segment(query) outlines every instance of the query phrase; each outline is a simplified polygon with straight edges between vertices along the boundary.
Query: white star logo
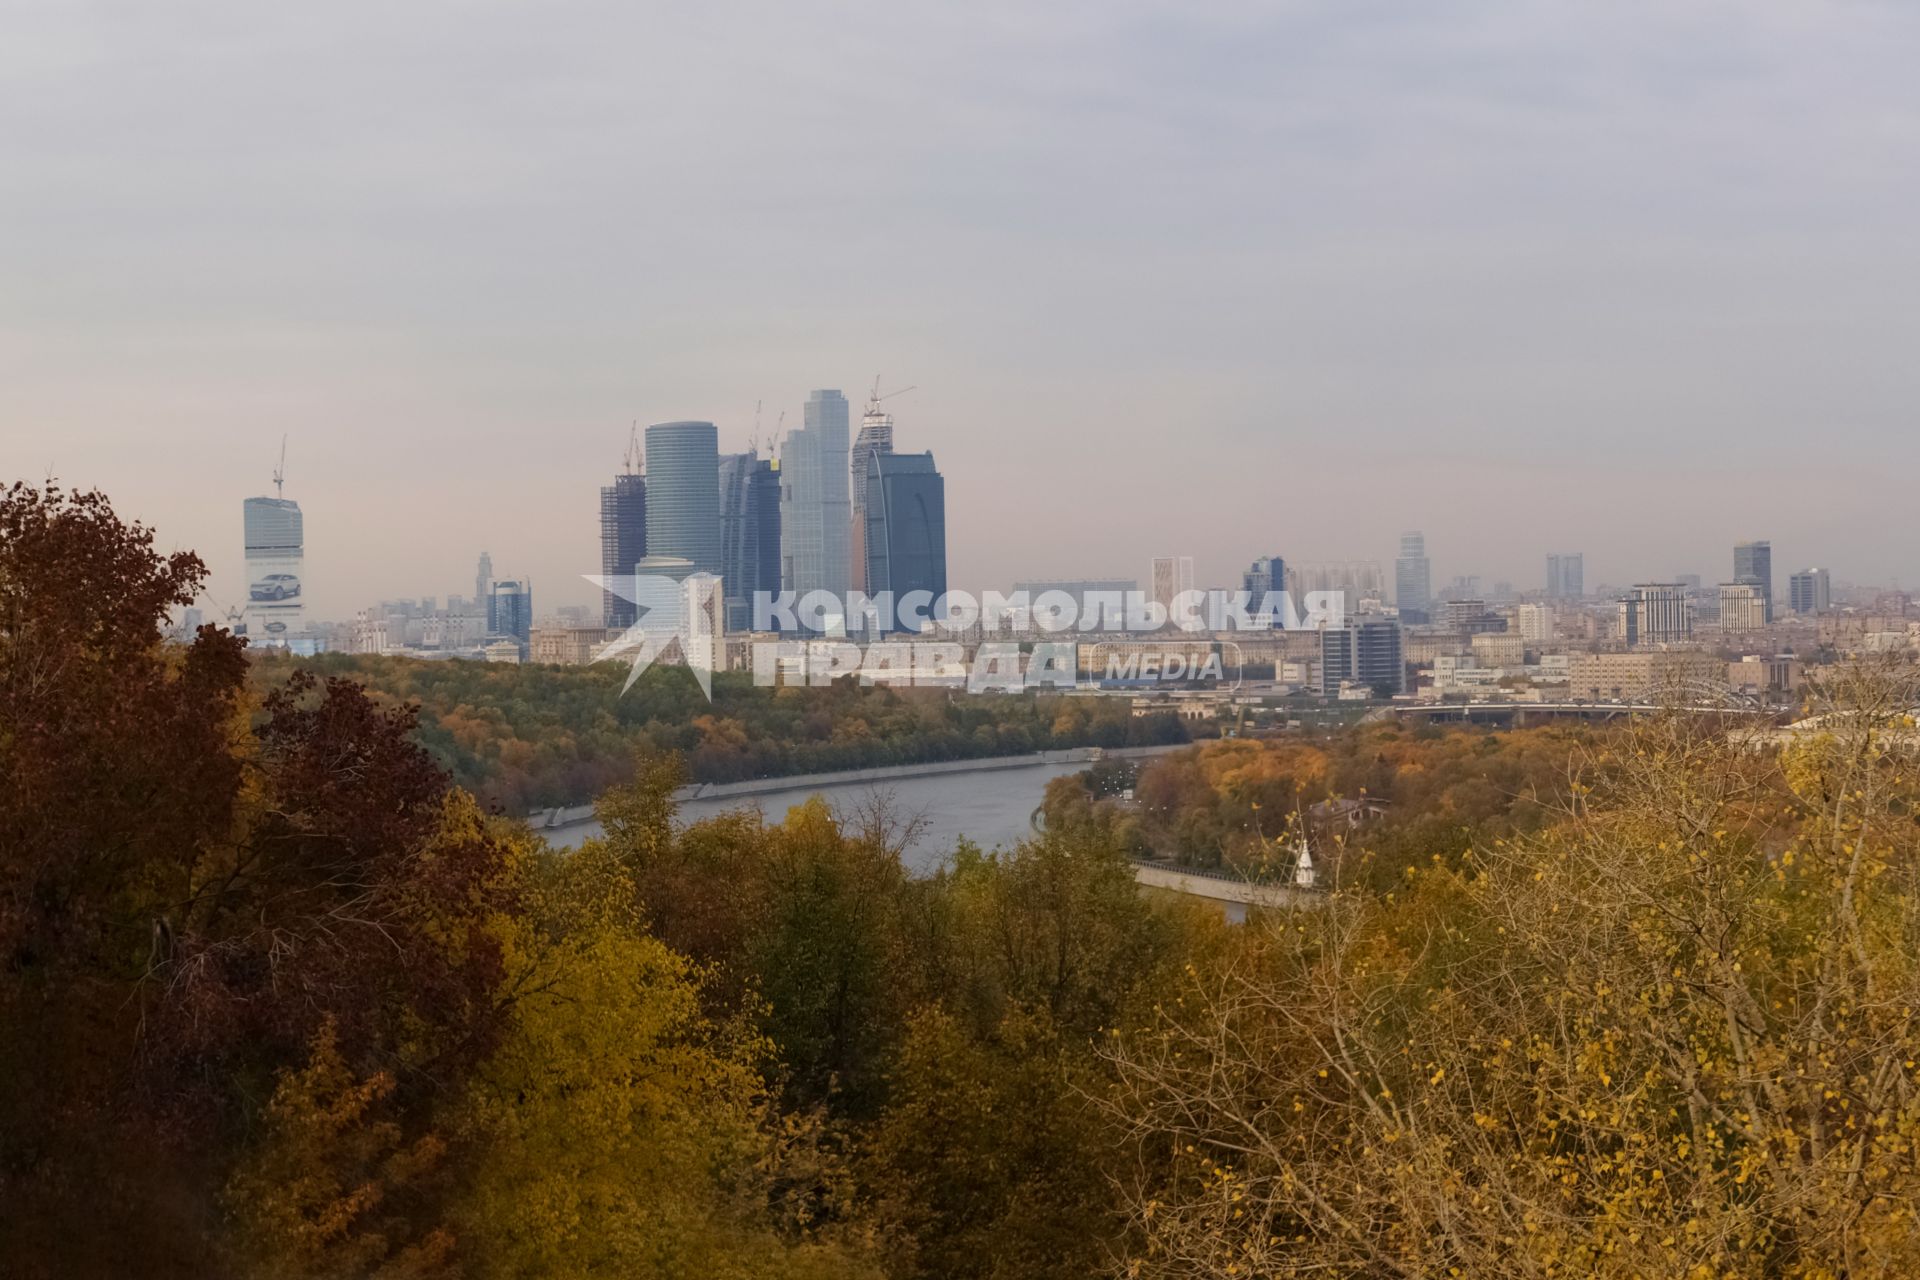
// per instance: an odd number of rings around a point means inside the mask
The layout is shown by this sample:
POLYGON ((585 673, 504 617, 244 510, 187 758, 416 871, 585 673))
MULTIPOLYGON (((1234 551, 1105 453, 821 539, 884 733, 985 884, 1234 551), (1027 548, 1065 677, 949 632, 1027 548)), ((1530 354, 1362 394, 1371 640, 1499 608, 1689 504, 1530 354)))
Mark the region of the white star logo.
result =
POLYGON ((708 573, 695 573, 683 581, 661 575, 582 575, 591 583, 638 607, 638 620, 600 651, 598 658, 607 659, 631 653, 629 675, 621 691, 625 693, 646 670, 678 641, 681 660, 692 672, 704 695, 711 701, 712 673, 717 659, 716 648, 720 579, 708 573))

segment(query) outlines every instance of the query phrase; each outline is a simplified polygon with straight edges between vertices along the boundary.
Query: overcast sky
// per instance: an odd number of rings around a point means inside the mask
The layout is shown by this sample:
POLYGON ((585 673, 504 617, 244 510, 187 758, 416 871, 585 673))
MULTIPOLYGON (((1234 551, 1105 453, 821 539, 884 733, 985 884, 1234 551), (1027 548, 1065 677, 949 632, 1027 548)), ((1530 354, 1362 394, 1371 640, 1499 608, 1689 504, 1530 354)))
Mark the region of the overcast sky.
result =
POLYGON ((1866 0, 1691 0, 945 3, 137 3, 0 0, 0 474, 96 487, 213 566, 215 599, 241 597, 241 498, 265 491, 285 432, 289 494, 306 510, 310 603, 333 619, 381 597, 470 591, 476 553, 535 581, 537 609, 597 599, 597 488, 617 468, 630 423, 708 417, 734 449, 818 387, 919 386, 892 402, 901 449, 932 448, 946 475, 952 582, 975 588, 1043 574, 1145 574, 1151 554, 1194 554, 1204 582, 1229 582, 1253 555, 1391 560, 1401 528, 1426 530, 1437 585, 1463 571, 1537 587, 1546 551, 1585 550, 1589 585, 1690 572, 1729 577, 1734 540, 1770 536, 1779 575, 1816 562, 1853 581, 1920 580, 1913 498, 1920 471, 1920 5, 1866 0))

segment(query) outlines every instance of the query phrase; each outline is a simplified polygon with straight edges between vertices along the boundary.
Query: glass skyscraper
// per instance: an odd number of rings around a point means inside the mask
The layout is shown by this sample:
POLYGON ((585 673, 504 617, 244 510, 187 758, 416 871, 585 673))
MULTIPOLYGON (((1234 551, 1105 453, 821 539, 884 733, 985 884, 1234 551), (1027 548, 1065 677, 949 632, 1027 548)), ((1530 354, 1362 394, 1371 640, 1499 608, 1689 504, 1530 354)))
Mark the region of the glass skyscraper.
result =
POLYGON ((1734 549, 1734 581, 1738 583, 1754 583, 1760 586, 1765 605, 1766 620, 1771 621, 1773 616, 1771 591, 1772 583, 1770 542, 1764 539, 1737 544, 1734 549))
POLYGON ((849 407, 840 390, 815 390, 804 405, 803 426, 790 432, 782 445, 780 465, 782 588, 803 596, 812 591, 826 591, 843 602, 851 584, 851 508, 849 488, 849 407))
POLYGON ((727 631, 746 631, 752 626, 752 603, 755 592, 778 594, 781 583, 780 473, 769 459, 760 458, 754 451, 723 456, 719 470, 722 559, 722 584, 727 631))
POLYGON ((1584 596, 1584 574, 1583 553, 1549 554, 1546 559, 1547 573, 1546 594, 1549 599, 1578 600, 1584 596))
POLYGON ((487 600, 487 631, 490 637, 510 638, 518 643, 523 661, 528 654, 532 624, 532 596, 530 582, 503 580, 491 584, 487 600))
POLYGON ((926 591, 935 601, 947 592, 944 483, 931 453, 909 454, 869 453, 865 498, 866 568, 869 595, 892 592, 896 603, 909 592, 926 591))
MULTIPOLYGON (((1269 593, 1283 592, 1286 588, 1286 571, 1283 557, 1268 556, 1256 559, 1242 576, 1242 588, 1249 596, 1247 607, 1250 613, 1257 613, 1266 602, 1269 593)), ((1283 616, 1277 613, 1272 616, 1271 624, 1275 629, 1283 626, 1283 616)))
POLYGON ((1826 613, 1831 607, 1831 580, 1829 571, 1823 568, 1811 568, 1791 575, 1789 602, 1792 612, 1800 614, 1826 613))
POLYGON ((1395 603, 1403 619, 1409 622, 1425 622, 1431 608, 1431 567, 1426 552, 1423 533, 1415 531, 1401 534, 1399 556, 1396 561, 1396 584, 1395 603))
POLYGON ((717 429, 712 422, 683 421, 650 425, 646 430, 646 486, 645 515, 646 555, 658 557, 678 557, 691 562, 694 572, 721 573, 721 549, 717 429))
POLYGON ((870 403, 852 447, 850 462, 851 546, 851 582, 854 590, 867 590, 865 562, 865 505, 868 458, 875 453, 892 454, 894 423, 891 415, 881 410, 877 400, 870 403))

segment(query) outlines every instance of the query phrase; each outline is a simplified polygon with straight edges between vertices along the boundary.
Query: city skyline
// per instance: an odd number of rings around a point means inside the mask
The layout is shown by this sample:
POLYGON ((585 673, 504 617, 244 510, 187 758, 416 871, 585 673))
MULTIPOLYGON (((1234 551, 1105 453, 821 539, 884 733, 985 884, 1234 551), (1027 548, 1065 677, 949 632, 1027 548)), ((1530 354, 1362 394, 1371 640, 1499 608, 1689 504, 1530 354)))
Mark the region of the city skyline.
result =
MULTIPOLYGON (((1767 547, 1770 540, 1761 540, 1756 543, 1722 544, 1717 554, 1710 552, 1702 554, 1705 572, 1677 574, 1671 572, 1647 573, 1634 566, 1621 569, 1618 577, 1588 573, 1585 593, 1588 598, 1613 598, 1631 591, 1634 584, 1651 579, 1696 579, 1709 585, 1727 580, 1726 574, 1713 572, 1712 563, 1715 559, 1725 562, 1729 559, 1728 545, 1733 545, 1736 556, 1749 546, 1767 547)), ((330 612, 326 603, 317 611, 309 606, 305 615, 315 622, 336 622, 349 619, 370 600, 413 597, 451 599, 461 593, 444 580, 431 587, 402 585, 390 590, 360 589, 351 584, 364 579, 357 575, 346 587, 335 586, 335 594, 344 593, 347 602, 338 613, 330 612)), ((1510 561, 1519 566, 1510 575, 1483 570, 1446 556, 1421 557, 1429 562, 1445 565, 1450 572, 1456 569, 1468 570, 1463 576, 1486 582, 1509 582, 1516 593, 1552 596, 1552 584, 1536 569, 1530 574, 1526 566, 1528 555, 1510 549, 1502 563, 1510 561)), ((1182 557, 1194 563, 1194 585, 1203 589, 1227 588, 1245 574, 1245 549, 1229 549, 1212 555, 1182 557)), ((1308 572, 1334 565, 1366 566, 1388 580, 1378 593, 1383 602, 1394 603, 1395 585, 1387 572, 1390 562, 1397 562, 1395 557, 1384 553, 1374 557, 1329 557, 1323 562, 1311 556, 1287 554, 1288 561, 1308 572)), ((588 583, 583 575, 594 570, 588 569, 576 574, 561 571, 562 588, 548 593, 549 609, 574 608, 599 604, 604 596, 601 590, 588 583)), ((1034 564, 1016 563, 1009 576, 981 581, 968 579, 955 572, 948 573, 954 589, 998 589, 1008 582, 1043 577, 1034 564)), ((1832 583, 1851 586, 1905 589, 1907 584, 1898 576, 1878 581, 1853 574, 1844 567, 1837 571, 1828 570, 1832 583)), ((1392 542, 1401 554, 1406 552, 1410 539, 1419 538, 1421 551, 1427 550, 1425 534, 1392 533, 1385 523, 1369 534, 1376 544, 1392 542)), ((197 604, 232 611, 244 606, 244 598, 230 601, 221 591, 217 573, 213 587, 197 604)), ((639 481, 643 493, 646 475, 645 454, 628 449, 626 465, 638 465, 638 471, 630 474, 630 479, 639 481)), ((1289 544, 1322 545, 1326 536, 1324 531, 1304 530, 1305 536, 1297 539, 1289 535, 1284 540, 1289 544)), ((1117 563, 1102 563, 1083 576, 1093 578, 1118 576, 1125 566, 1117 563)), ((737 456, 726 452, 726 433, 716 428, 714 437, 720 442, 717 462, 737 456)), ((653 425, 667 428, 712 427, 712 423, 684 421, 653 425)), ((1532 560, 1536 565, 1544 558, 1551 572, 1553 562, 1567 557, 1554 553, 1545 556, 1533 555, 1532 560)), ((604 556, 605 519, 592 534, 604 556)), ((851 566, 851 550, 857 539, 850 526, 847 536, 850 554, 850 575, 856 574, 861 566, 851 566)), ((212 555, 204 548, 195 548, 210 564, 220 559, 217 546, 212 555)), ((1204 535, 1188 533, 1181 545, 1208 541, 1204 535)), ((603 513, 611 490, 602 485, 600 509, 603 513)), ((770 443, 776 456, 787 437, 783 435, 770 443)), ((308 605, 317 594, 324 603, 329 598, 326 593, 308 590, 308 605)), ((713 522, 716 538, 722 524, 717 507, 713 522)), ((1662 552, 1652 558, 1651 564, 1671 563, 1672 556, 1661 560, 1662 552)), ((950 559, 955 549, 950 535, 948 545, 950 559)), ((1576 554, 1569 558, 1577 565, 1583 556, 1576 554)), ((762 456, 762 462, 771 465, 773 458, 762 456)), ((311 563, 313 547, 308 547, 307 558, 311 563)), ((602 560, 598 572, 608 572, 602 560)), ((758 439, 757 434, 749 431, 749 439, 758 439)), ((849 475, 849 493, 855 487, 849 475)), ((256 495, 247 500, 253 503, 260 495, 256 495)), ((500 544, 497 538, 487 546, 500 544)), ((467 554, 470 564, 472 553, 469 548, 467 554)), ((851 470, 851 447, 848 454, 851 470)), ((947 475, 944 465, 940 474, 947 475)))

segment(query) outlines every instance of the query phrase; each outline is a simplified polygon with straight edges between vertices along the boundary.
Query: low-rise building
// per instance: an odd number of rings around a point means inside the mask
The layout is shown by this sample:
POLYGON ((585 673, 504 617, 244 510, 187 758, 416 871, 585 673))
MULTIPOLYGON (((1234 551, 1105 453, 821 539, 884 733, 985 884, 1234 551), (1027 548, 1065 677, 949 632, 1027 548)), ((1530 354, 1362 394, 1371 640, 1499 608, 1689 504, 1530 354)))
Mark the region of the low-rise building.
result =
POLYGON ((1727 664, 1729 684, 1734 691, 1759 696, 1794 693, 1798 691, 1804 679, 1804 665, 1791 655, 1763 656, 1749 655, 1727 664))
POLYGON ((502 637, 489 642, 481 647, 481 655, 485 661, 512 664, 519 664, 523 661, 519 642, 510 638, 502 637))
POLYGON ((1573 654, 1569 666, 1569 697, 1582 701, 1612 701, 1653 702, 1669 698, 1689 702, 1704 684, 1720 690, 1728 686, 1725 663, 1711 654, 1693 651, 1641 651, 1637 652, 1573 654))
POLYGON ((553 619, 536 625, 531 632, 528 662, 561 665, 587 665, 593 661, 595 652, 615 634, 601 625, 579 625, 553 619))
POLYGON ((1480 665, 1488 667, 1517 667, 1525 664, 1526 643, 1521 635, 1510 632, 1490 632, 1473 635, 1471 642, 1472 654, 1480 665))

